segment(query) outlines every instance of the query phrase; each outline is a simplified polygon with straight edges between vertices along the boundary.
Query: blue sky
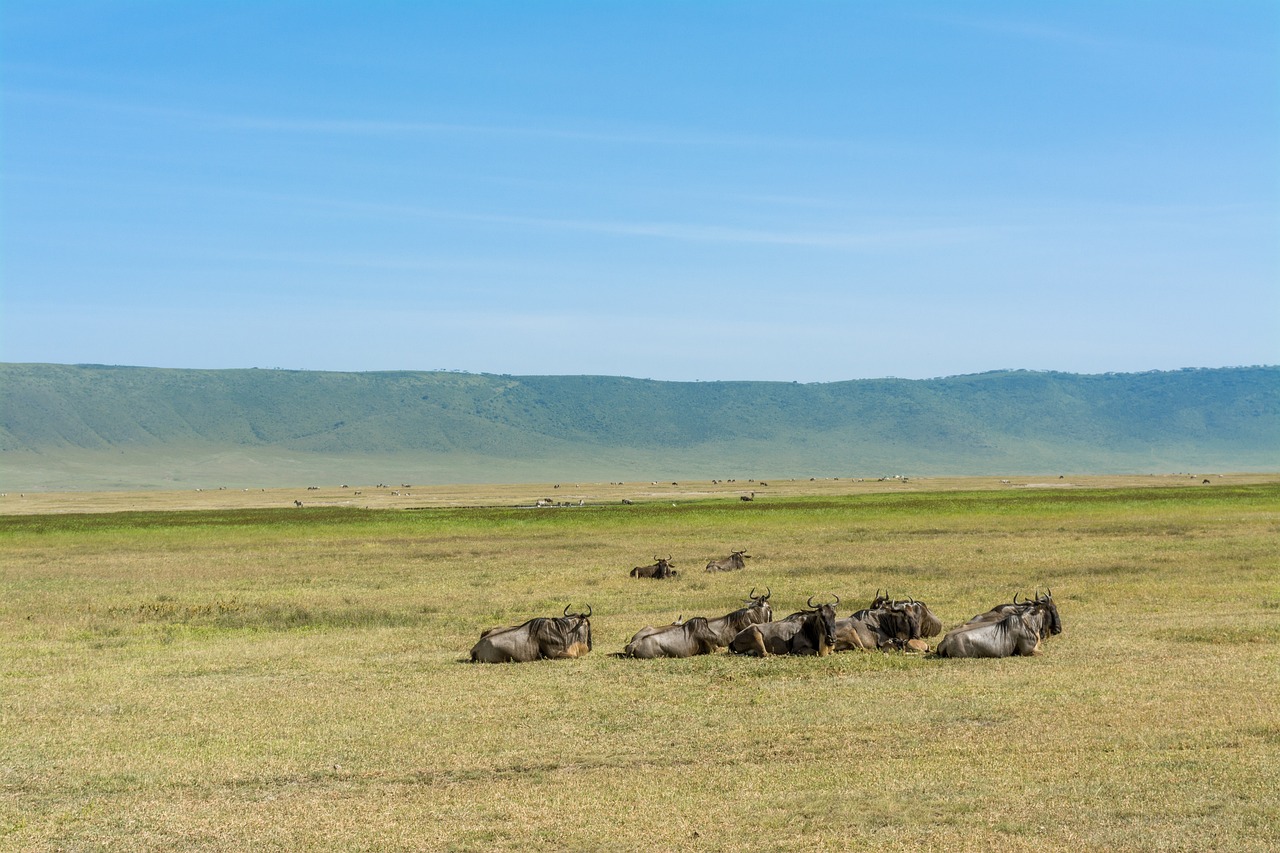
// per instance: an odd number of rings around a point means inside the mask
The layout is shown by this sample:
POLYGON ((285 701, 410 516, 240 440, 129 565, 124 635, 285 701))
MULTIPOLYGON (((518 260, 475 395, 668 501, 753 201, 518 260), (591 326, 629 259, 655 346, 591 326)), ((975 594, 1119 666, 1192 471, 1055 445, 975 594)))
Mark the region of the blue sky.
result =
POLYGON ((1270 2, 555 2, 0 2, 0 361, 336 370, 445 369, 514 374, 609 374, 676 380, 838 380, 885 376, 928 377, 1010 368, 1097 372, 1280 363, 1280 5, 1270 2))

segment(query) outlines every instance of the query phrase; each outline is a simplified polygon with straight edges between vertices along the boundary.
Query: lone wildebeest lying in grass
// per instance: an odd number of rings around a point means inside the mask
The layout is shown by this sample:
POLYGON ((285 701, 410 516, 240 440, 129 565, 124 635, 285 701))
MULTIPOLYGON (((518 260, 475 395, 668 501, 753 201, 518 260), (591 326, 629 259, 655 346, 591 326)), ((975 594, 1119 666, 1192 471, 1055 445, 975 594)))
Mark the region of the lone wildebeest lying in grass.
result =
POLYGON ((706 572, 716 572, 738 570, 745 568, 745 560, 751 557, 743 550, 735 550, 725 559, 709 561, 706 567, 706 572))
POLYGON ((592 648, 590 617, 592 611, 589 604, 585 613, 570 613, 567 604, 562 617, 540 617, 532 619, 518 626, 493 628, 483 632, 479 641, 470 652, 471 661, 492 663, 525 662, 541 659, 575 658, 587 654, 592 648))
POLYGON ((637 566, 630 571, 630 577, 642 578, 665 579, 678 575, 670 556, 665 559, 655 556, 655 563, 648 566, 637 566))

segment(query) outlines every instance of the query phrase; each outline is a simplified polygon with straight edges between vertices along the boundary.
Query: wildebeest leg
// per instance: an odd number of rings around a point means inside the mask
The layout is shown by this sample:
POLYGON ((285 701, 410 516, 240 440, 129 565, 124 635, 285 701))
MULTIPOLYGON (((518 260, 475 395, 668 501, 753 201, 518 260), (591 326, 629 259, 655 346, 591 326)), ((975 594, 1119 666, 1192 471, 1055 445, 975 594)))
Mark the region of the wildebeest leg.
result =
POLYGON ((548 657, 552 659, 573 659, 585 655, 588 651, 588 645, 584 642, 575 642, 570 644, 562 651, 548 657))
POLYGON ((757 628, 753 626, 748 629, 751 643, 748 653, 764 657, 769 655, 762 632, 757 628))

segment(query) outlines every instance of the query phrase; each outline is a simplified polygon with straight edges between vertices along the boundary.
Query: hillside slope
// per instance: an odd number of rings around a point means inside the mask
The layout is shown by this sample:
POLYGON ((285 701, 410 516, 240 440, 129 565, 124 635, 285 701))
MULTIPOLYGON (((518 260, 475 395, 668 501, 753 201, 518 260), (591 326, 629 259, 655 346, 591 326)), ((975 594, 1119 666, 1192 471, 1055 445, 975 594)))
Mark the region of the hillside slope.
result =
POLYGON ((884 379, 815 384, 760 382, 680 383, 593 376, 523 377, 431 372, 336 373, 247 369, 209 371, 80 365, 0 364, 0 476, 13 488, 185 485, 204 481, 232 460, 229 480, 247 485, 287 485, 331 470, 378 469, 412 470, 420 482, 580 479, 686 476, 877 474, 898 471, 958 474, 1072 471, 1273 470, 1280 468, 1280 367, 1255 367, 1096 375, 1012 371, 924 380, 884 379), (166 471, 145 472, 148 458, 166 471))

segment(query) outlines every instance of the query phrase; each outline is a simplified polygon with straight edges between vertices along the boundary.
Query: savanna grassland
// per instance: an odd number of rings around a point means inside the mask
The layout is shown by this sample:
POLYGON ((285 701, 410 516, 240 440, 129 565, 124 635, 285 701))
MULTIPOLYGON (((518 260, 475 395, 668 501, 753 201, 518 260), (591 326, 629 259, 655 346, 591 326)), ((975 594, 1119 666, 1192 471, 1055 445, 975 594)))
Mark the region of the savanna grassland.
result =
MULTIPOLYGON (((0 850, 486 850, 1127 849, 1271 850, 1280 845, 1280 479, 1257 477, 1186 488, 1117 485, 1082 488, 905 488, 839 493, 801 484, 742 503, 732 494, 636 495, 637 500, 548 509, 493 505, 367 506, 322 499, 307 505, 162 508, 153 498, 126 512, 33 505, 0 516, 0 850), (1037 657, 957 662, 918 655, 848 652, 825 658, 630 660, 613 656, 640 626, 733 610, 753 588, 770 587, 779 618, 814 596, 841 595, 840 616, 867 604, 878 589, 926 600, 948 628, 1013 595, 1052 588, 1066 628, 1037 657), (563 610, 592 605, 595 651, 583 660, 488 666, 464 662, 481 629, 563 610), (655 555, 672 556, 681 578, 656 583, 627 576, 655 555), (701 566, 737 547, 753 555, 744 572, 707 575, 701 566)), ((491 492, 452 502, 492 503, 491 492)))

